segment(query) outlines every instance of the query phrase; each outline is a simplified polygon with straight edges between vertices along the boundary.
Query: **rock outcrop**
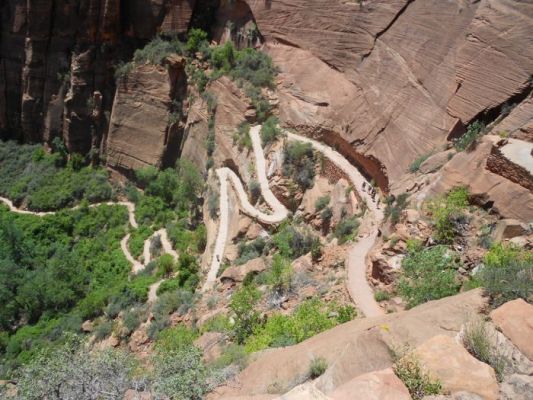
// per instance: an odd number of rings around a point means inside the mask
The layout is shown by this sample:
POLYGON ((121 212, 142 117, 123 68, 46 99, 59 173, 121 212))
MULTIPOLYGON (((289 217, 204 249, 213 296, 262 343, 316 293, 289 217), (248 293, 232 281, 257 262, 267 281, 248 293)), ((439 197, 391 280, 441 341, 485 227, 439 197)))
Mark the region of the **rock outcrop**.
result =
POLYGON ((464 132, 464 126, 486 111, 497 109, 508 100, 527 92, 533 66, 531 54, 533 31, 530 21, 533 11, 531 4, 500 0, 458 2, 426 1, 373 1, 359 5, 348 2, 325 4, 320 1, 302 0, 298 3, 267 2, 248 0, 258 26, 268 45, 267 49, 280 69, 280 108, 282 121, 332 143, 338 140, 347 156, 354 148, 359 156, 359 164, 382 185, 398 179, 418 155, 427 153, 450 138, 464 132))
POLYGON ((313 337, 297 345, 278 349, 270 349, 255 355, 250 364, 236 378, 239 384, 235 385, 230 382, 213 393, 211 399, 222 399, 243 396, 268 394, 275 382, 281 393, 302 380, 308 374, 309 364, 313 357, 324 357, 330 366, 324 375, 317 379, 316 387, 327 395, 352 379, 363 374, 388 368, 392 365, 390 347, 403 344, 407 342, 416 347, 432 337, 439 334, 451 336, 457 334, 468 315, 478 311, 484 304, 480 291, 474 290, 452 297, 424 304, 411 310, 375 318, 354 320, 313 337))
POLYGON ((509 338, 518 349, 531 360, 533 361, 533 344, 531 340, 533 336, 533 305, 526 303, 523 299, 518 299, 506 303, 495 310, 491 312, 490 316, 498 328, 502 331, 505 336, 509 338))
POLYGON ((439 335, 432 338, 417 348, 415 352, 420 362, 434 377, 438 378, 442 385, 444 391, 453 393, 456 392, 464 391, 476 394, 486 400, 497 400, 499 391, 495 373, 492 367, 477 360, 460 344, 453 338, 443 335, 439 335))
POLYGON ((168 68, 146 64, 138 66, 120 80, 115 98, 106 145, 107 155, 107 164, 114 168, 122 170, 132 170, 151 165, 164 166, 165 157, 176 160, 181 140, 182 129, 179 125, 182 112, 181 108, 173 112, 171 106, 173 101, 182 102, 186 89, 186 79, 184 69, 184 61, 181 57, 173 56, 167 59, 168 68), (174 156, 168 152, 175 152, 174 156))
POLYGON ((491 153, 494 146, 501 138, 492 135, 488 135, 482 138, 474 150, 459 153, 439 171, 439 175, 432 183, 428 195, 441 194, 456 186, 468 186, 471 193, 482 206, 492 208, 505 218, 512 218, 526 222, 533 221, 533 195, 531 191, 520 185, 511 181, 487 168, 487 160, 491 153))
POLYGON ((41 0, 29 2, 18 0, 3 2, 0 6, 1 23, 0 40, 0 131, 4 137, 20 137, 30 142, 50 141, 55 137, 63 137, 70 151, 86 153, 92 148, 99 150, 100 142, 105 134, 115 92, 114 67, 120 60, 128 59, 136 48, 159 32, 183 33, 187 31, 196 4, 196 0, 88 0, 76 2, 61 0, 41 0), (103 120, 96 124, 92 117, 91 103, 96 91, 102 95, 103 120))

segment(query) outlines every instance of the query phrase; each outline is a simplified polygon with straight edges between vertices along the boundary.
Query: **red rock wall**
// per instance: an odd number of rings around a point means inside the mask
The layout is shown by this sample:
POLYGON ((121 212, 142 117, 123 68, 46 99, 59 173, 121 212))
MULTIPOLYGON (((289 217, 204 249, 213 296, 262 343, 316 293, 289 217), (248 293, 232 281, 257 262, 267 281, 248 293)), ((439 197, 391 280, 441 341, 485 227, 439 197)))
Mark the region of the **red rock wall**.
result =
POLYGON ((361 154, 374 157, 385 169, 384 173, 393 183, 405 174, 413 160, 443 144, 452 130, 460 134, 468 123, 525 91, 533 73, 533 3, 508 0, 455 1, 429 0, 367 0, 361 7, 355 2, 311 0, 280 1, 246 0, 252 11, 260 31, 267 43, 267 49, 280 69, 280 117, 286 124, 314 129, 320 127, 340 136, 361 154))
POLYGON ((114 67, 118 60, 130 56, 136 48, 162 30, 180 33, 186 32, 196 0, 37 0, 29 2, 22 0, 7 0, 0 4, 1 21, 0 38, 0 133, 5 137, 21 137, 27 141, 46 141, 62 135, 70 151, 85 153, 105 135, 115 92, 114 67), (93 116, 92 99, 96 91, 100 92, 102 109, 99 113, 101 120, 95 123, 93 116))

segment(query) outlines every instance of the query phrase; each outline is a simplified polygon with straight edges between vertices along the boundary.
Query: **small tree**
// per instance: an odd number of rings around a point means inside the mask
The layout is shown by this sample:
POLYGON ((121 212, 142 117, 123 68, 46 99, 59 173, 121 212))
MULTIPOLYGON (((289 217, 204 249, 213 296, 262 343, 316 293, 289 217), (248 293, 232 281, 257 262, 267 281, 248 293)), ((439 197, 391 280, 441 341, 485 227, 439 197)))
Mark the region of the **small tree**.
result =
POLYGON ((261 296, 260 292, 255 288, 249 285, 248 285, 235 292, 231 299, 230 308, 235 315, 235 319, 234 332, 236 340, 239 344, 244 343, 245 339, 253 333, 254 327, 259 324, 259 313, 254 309, 261 296))

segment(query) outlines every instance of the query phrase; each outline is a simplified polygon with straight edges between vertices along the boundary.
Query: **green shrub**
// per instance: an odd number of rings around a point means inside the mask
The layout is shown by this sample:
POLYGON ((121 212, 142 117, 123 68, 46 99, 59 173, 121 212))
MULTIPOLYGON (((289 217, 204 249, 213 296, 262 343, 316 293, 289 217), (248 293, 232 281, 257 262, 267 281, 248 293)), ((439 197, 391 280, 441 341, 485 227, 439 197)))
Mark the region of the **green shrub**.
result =
POLYGON ((210 389, 209 381, 210 375, 208 370, 202 360, 202 355, 201 351, 193 346, 189 346, 181 350, 158 354, 154 359, 154 381, 153 386, 155 394, 160 398, 202 400, 210 389))
POLYGON ((315 174, 315 157, 311 143, 295 142, 288 142, 284 148, 284 154, 283 175, 291 178, 303 189, 307 189, 312 186, 315 174))
POLYGON ((256 289, 250 286, 245 286, 233 293, 230 304, 230 308, 235 315, 235 323, 233 328, 235 338, 238 344, 242 344, 253 332, 255 328, 259 323, 259 313, 255 310, 255 306, 259 300, 261 296, 260 292, 256 289))
POLYGON ((378 290, 374 293, 374 297, 377 302, 380 302, 390 300, 391 296, 390 293, 387 292, 382 290, 378 290))
POLYGON ((296 227, 287 223, 283 223, 277 232, 273 237, 273 241, 282 256, 291 259, 295 259, 308 253, 312 249, 315 237, 311 232, 296 227))
POLYGON ((467 131, 464 135, 454 141, 454 145, 457 151, 461 152, 466 150, 470 148, 478 139, 484 133, 485 127, 480 121, 476 121, 468 126, 467 131))
POLYGON ((123 320, 124 326, 127 331, 127 335, 129 335, 137 329, 141 323, 144 316, 143 310, 139 309, 132 309, 134 310, 129 310, 124 313, 123 320))
POLYGON ((310 363, 308 375, 309 375, 310 379, 315 379, 324 374, 328 368, 328 364, 324 357, 317 357, 312 359, 310 363))
POLYGON ((231 324, 229 319, 226 315, 218 314, 207 320, 201 328, 201 333, 209 332, 230 333, 233 328, 232 324, 231 324))
POLYGON ((249 187, 250 195, 253 202, 257 201, 259 197, 261 194, 261 188, 259 182, 252 180, 251 182, 250 180, 249 187))
POLYGON ((249 150, 253 148, 251 138, 249 135, 250 128, 250 124, 246 122, 242 122, 239 126, 233 137, 233 143, 238 145, 239 149, 246 148, 249 150))
POLYGON ((348 322, 352 320, 357 316, 357 313, 356 308, 350 305, 342 305, 344 306, 337 307, 336 309, 337 315, 338 313, 337 319, 338 323, 342 324, 343 323, 348 322))
POLYGON ((194 29, 190 29, 187 35, 186 50, 190 53, 188 54, 193 54, 199 51, 202 45, 207 43, 208 38, 207 33, 200 29, 192 28, 194 29))
POLYGON ((261 127, 261 132, 260 130, 261 139, 264 146, 268 144, 276 141, 281 134, 281 130, 278 126, 279 121, 276 117, 270 116, 264 122, 261 127))
POLYGON ((322 211, 324 209, 329 205, 330 201, 331 200, 329 195, 325 195, 318 198, 315 203, 315 209, 318 213, 318 211, 322 211))
POLYGON ((352 217, 347 217, 341 220, 336 226, 334 231, 334 235, 338 240, 339 244, 342 244, 353 239, 357 234, 358 229, 360 224, 356 216, 350 216, 352 217))
POLYGON ((386 207, 384 213, 385 220, 387 220, 390 216, 390 220, 393 225, 396 225, 400 220, 401 212, 407 207, 408 203, 408 193, 402 193, 396 198, 391 196, 386 199, 386 207))
POLYGON ((460 286, 456 278, 456 271, 460 264, 455 254, 442 245, 428 248, 422 248, 421 244, 412 243, 408 243, 408 255, 402 261, 403 275, 400 280, 398 286, 399 293, 406 302, 408 309, 422 303, 433 300, 456 294, 460 286))
POLYGON ((273 256, 271 268, 268 274, 268 281, 271 286, 273 291, 279 294, 283 294, 288 292, 291 288, 294 273, 291 265, 290 260, 286 259, 278 253, 273 256))
POLYGON ((185 350, 194 344, 192 343, 199 337, 197 332, 182 325, 177 325, 177 326, 164 329, 158 334, 155 346, 156 351, 163 354, 171 352, 175 352, 185 350))
POLYGON ((91 351, 78 339, 69 338, 66 343, 50 351, 39 352, 32 362, 22 368, 17 377, 17 399, 33 400, 52 399, 123 398, 124 394, 133 384, 132 375, 136 365, 132 359, 125 353, 117 350, 91 351))
POLYGON ((135 51, 133 59, 136 64, 143 64, 148 63, 156 65, 160 65, 166 57, 173 53, 182 54, 183 52, 183 45, 177 40, 168 41, 158 36, 151 41, 142 48, 135 51))
POLYGON ((475 357, 484 363, 491 365, 495 370, 498 380, 502 382, 506 362, 505 358, 499 349, 497 342, 496 334, 481 318, 477 318, 470 321, 465 326, 463 333, 462 339, 464 347, 475 357))
POLYGON ((298 306, 293 315, 289 316, 278 314, 271 315, 264 325, 255 324, 252 335, 246 340, 245 348, 249 352, 255 352, 270 347, 275 347, 286 346, 299 343, 323 331, 331 328, 337 324, 337 320, 329 318, 330 310, 324 303, 317 299, 313 299, 304 302, 298 306))
POLYGON ((413 173, 417 172, 420 168, 421 164, 429 158, 432 154, 431 151, 430 153, 427 153, 420 156, 413 161, 409 168, 409 172, 413 173))
POLYGON ((253 259, 260 257, 264 252, 267 248, 267 242, 263 237, 259 236, 259 237, 252 241, 247 243, 241 241, 238 246, 238 257, 235 261, 235 265, 241 265, 253 259))
POLYGON ((235 365, 241 370, 245 368, 247 364, 248 359, 248 355, 245 350, 243 346, 238 345, 234 344, 230 344, 224 348, 220 357, 215 360, 212 365, 214 368, 219 369, 232 365, 235 365))
POLYGON ((528 251, 512 245, 494 244, 484 258, 484 265, 475 277, 485 289, 491 298, 493 305, 497 306, 514 299, 522 298, 530 303, 533 299, 533 256, 528 251))
POLYGON ((157 268, 157 276, 160 277, 167 277, 169 276, 175 271, 176 267, 174 259, 172 255, 168 254, 165 254, 161 256, 156 260, 157 268))
POLYGON ((409 391, 413 400, 420 400, 427 396, 440 394, 442 391, 442 385, 438 380, 434 379, 423 369, 414 353, 408 353, 395 362, 393 368, 395 373, 405 385, 409 391))
POLYGON ((437 240, 442 243, 448 244, 453 242, 455 235, 455 227, 456 221, 462 217, 463 211, 468 205, 468 191, 466 187, 458 187, 453 189, 444 197, 433 200, 429 205, 429 210, 432 216, 432 221, 436 231, 435 235, 437 240))
POLYGON ((94 333, 96 340, 100 341, 110 336, 113 330, 113 321, 107 320, 106 320, 98 324, 94 330, 94 333))

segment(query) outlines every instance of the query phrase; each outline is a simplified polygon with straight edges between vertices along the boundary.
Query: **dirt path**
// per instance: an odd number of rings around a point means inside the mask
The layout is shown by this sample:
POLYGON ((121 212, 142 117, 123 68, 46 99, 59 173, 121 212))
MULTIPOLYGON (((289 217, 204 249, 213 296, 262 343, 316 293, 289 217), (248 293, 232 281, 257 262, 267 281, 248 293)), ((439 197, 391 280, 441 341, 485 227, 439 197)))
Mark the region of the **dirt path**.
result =
POLYGON ((348 277, 347 287, 351 297, 366 317, 371 317, 384 314, 383 310, 374 299, 373 291, 368 282, 366 274, 367 270, 367 255, 372 248, 376 240, 379 226, 383 219, 383 210, 378 208, 376 202, 372 200, 371 195, 362 189, 363 182, 368 183, 358 170, 339 153, 328 146, 314 140, 294 134, 290 132, 286 132, 288 139, 303 142, 310 143, 315 150, 319 151, 327 157, 347 175, 351 182, 354 188, 366 202, 368 209, 361 228, 365 226, 371 232, 363 233, 356 243, 350 248, 347 259, 348 277))
MULTIPOLYGON (((368 317, 384 314, 382 310, 374 299, 372 290, 366 278, 367 265, 366 261, 368 253, 376 240, 378 226, 383 218, 383 212, 372 199, 369 193, 360 190, 364 182, 368 183, 356 168, 345 159, 342 155, 331 148, 317 141, 285 131, 288 140, 304 142, 312 145, 314 149, 325 155, 345 173, 353 184, 355 190, 359 191, 361 196, 367 203, 368 211, 365 217, 364 224, 370 232, 364 233, 349 251, 347 262, 348 270, 348 289, 352 298, 362 312, 368 317)), ((266 163, 260 137, 261 126, 255 126, 250 129, 250 135, 254 151, 256 171, 263 198, 272 210, 271 214, 264 213, 257 209, 249 202, 247 194, 240 179, 234 172, 227 168, 219 168, 216 172, 220 182, 220 215, 219 226, 211 265, 207 279, 202 289, 205 292, 213 287, 223 257, 228 234, 229 223, 228 196, 228 182, 230 182, 238 197, 241 209, 244 213, 265 223, 278 223, 287 218, 288 212, 271 191, 266 173, 266 163)))

